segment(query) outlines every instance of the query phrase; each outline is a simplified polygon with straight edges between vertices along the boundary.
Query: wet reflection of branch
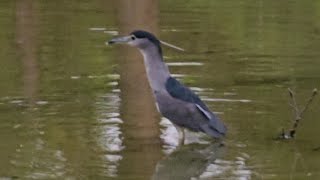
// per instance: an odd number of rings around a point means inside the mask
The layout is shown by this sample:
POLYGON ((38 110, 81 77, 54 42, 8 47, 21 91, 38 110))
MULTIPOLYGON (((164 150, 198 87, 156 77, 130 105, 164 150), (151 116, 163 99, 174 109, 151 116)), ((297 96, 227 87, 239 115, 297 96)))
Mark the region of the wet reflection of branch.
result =
MULTIPOLYGON (((53 148, 52 144, 49 145, 44 136, 43 125, 34 111, 27 111, 21 120, 22 128, 14 132, 16 133, 14 137, 18 137, 19 140, 14 141, 19 148, 14 151, 15 155, 11 157, 10 163, 15 169, 12 174, 14 179, 63 179, 67 171, 64 154, 61 150, 53 148)), ((34 109, 38 94, 39 84, 39 71, 37 51, 38 46, 37 39, 38 34, 37 29, 39 13, 35 7, 38 3, 38 1, 30 0, 15 0, 16 14, 16 33, 17 53, 22 65, 23 90, 23 94, 32 110, 34 109)), ((54 139, 58 139, 56 136, 54 139)), ((11 177, 7 179, 13 179, 11 177)))
POLYGON ((295 176, 298 170, 300 173, 303 169, 305 173, 308 174, 310 170, 307 165, 305 159, 301 153, 299 152, 295 152, 294 155, 294 160, 291 167, 290 176, 290 180, 293 179, 294 179, 295 176), (298 167, 298 163, 300 164, 299 168, 296 167, 298 167))
POLYGON ((291 103, 288 104, 293 108, 293 110, 295 115, 294 120, 294 122, 292 128, 287 133, 283 128, 279 138, 280 139, 290 139, 295 137, 296 131, 300 121, 302 120, 302 116, 308 108, 309 106, 312 102, 314 98, 317 94, 318 93, 317 89, 313 89, 312 93, 302 110, 299 110, 299 108, 296 101, 295 94, 289 87, 288 89, 289 92, 291 103))
POLYGON ((290 179, 293 179, 294 172, 296 171, 297 161, 300 155, 301 154, 296 154, 294 158, 294 162, 292 164, 290 175, 290 179))

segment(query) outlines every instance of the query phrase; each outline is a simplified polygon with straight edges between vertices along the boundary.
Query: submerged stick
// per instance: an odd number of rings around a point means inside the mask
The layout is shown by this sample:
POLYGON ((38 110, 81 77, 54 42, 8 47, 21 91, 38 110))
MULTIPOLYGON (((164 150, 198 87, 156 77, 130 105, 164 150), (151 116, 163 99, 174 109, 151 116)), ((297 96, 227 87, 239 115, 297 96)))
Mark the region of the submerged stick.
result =
POLYGON ((289 88, 288 89, 290 98, 292 102, 293 103, 289 103, 290 105, 293 109, 295 115, 294 120, 293 126, 292 127, 288 132, 287 134, 283 128, 282 131, 280 134, 279 139, 290 139, 295 137, 296 131, 300 121, 301 121, 302 117, 303 114, 305 113, 309 106, 312 102, 314 98, 317 94, 318 92, 316 88, 314 89, 313 89, 312 93, 302 110, 300 111, 296 101, 294 92, 289 88))
POLYGON ((320 150, 320 146, 315 148, 314 147, 313 151, 319 151, 320 150))

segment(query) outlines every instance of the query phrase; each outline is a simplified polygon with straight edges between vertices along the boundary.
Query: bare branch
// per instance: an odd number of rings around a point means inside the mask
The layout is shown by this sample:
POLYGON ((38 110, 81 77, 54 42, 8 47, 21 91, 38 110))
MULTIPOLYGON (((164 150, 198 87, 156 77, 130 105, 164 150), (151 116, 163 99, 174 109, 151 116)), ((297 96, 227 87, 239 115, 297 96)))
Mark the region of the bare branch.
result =
POLYGON ((300 111, 295 98, 295 93, 289 88, 288 87, 289 94, 291 101, 290 103, 289 101, 289 106, 292 107, 295 115, 294 119, 294 122, 291 129, 288 131, 287 132, 283 129, 278 138, 281 139, 291 139, 295 137, 296 131, 299 124, 300 120, 302 120, 302 116, 305 112, 309 106, 312 102, 314 98, 318 93, 317 88, 313 89, 312 93, 305 105, 303 109, 300 111))
POLYGON ((300 113, 299 117, 300 116, 302 116, 302 115, 307 109, 309 105, 310 105, 314 98, 317 94, 318 92, 316 88, 312 91, 312 93, 308 100, 306 104, 300 113))
POLYGON ((300 116, 300 112, 297 104, 294 92, 289 88, 288 87, 289 94, 292 102, 291 104, 291 108, 292 106, 296 117, 294 118, 296 119, 300 116))

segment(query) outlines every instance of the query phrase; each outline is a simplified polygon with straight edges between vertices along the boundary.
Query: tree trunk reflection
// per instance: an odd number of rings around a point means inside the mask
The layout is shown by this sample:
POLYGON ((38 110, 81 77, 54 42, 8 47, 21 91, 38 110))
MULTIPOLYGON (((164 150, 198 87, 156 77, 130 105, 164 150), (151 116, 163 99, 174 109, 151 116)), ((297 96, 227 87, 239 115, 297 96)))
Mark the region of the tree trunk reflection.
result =
POLYGON ((34 104, 36 94, 37 94, 38 85, 39 73, 37 62, 36 47, 36 20, 34 14, 34 4, 32 0, 19 0, 17 3, 16 17, 17 19, 16 26, 17 32, 17 42, 19 46, 21 61, 22 59, 23 75, 23 84, 24 89, 23 89, 25 97, 27 97, 31 105, 34 104))
MULTIPOLYGON (((155 109, 154 100, 147 80, 142 57, 136 48, 121 46, 117 55, 117 59, 120 65, 120 86, 122 103, 121 104, 121 116, 124 121, 123 128, 124 143, 126 147, 123 153, 123 161, 122 161, 119 169, 121 176, 141 177, 142 174, 146 178, 151 177, 156 164, 161 157, 159 122, 159 116, 155 109)), ((140 0, 136 1, 122 0, 117 3, 117 16, 120 29, 120 34, 127 34, 136 29, 143 29, 157 34, 158 30, 158 2, 155 0, 140 0)))

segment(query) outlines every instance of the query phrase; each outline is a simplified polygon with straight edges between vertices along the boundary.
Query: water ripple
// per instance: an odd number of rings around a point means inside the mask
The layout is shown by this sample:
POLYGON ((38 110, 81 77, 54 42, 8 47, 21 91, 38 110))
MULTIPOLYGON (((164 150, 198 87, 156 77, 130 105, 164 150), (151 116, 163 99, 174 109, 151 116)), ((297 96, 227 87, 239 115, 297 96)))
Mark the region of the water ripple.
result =
POLYGON ((235 102, 248 103, 252 102, 252 100, 244 99, 232 99, 218 98, 214 98, 202 97, 203 102, 204 101, 213 102, 235 102))
POLYGON ((97 114, 97 121, 100 125, 96 127, 98 132, 97 142, 100 146, 106 153, 103 155, 105 163, 105 172, 109 177, 113 177, 117 176, 117 168, 121 159, 122 159, 121 152, 124 148, 122 140, 122 134, 121 130, 119 126, 123 122, 120 116, 119 112, 120 98, 118 92, 113 92, 105 94, 98 97, 96 104, 97 114))
POLYGON ((198 62, 197 62, 167 62, 166 64, 169 66, 201 66, 205 64, 198 62))
POLYGON ((217 177, 221 178, 225 176, 236 180, 247 180, 251 179, 252 174, 252 170, 249 169, 246 162, 249 158, 250 157, 246 153, 242 153, 238 156, 234 158, 236 159, 232 160, 227 160, 217 159, 212 163, 208 165, 205 171, 201 174, 199 178, 202 179, 211 179, 217 177), (231 178, 230 176, 231 173, 231 178))

